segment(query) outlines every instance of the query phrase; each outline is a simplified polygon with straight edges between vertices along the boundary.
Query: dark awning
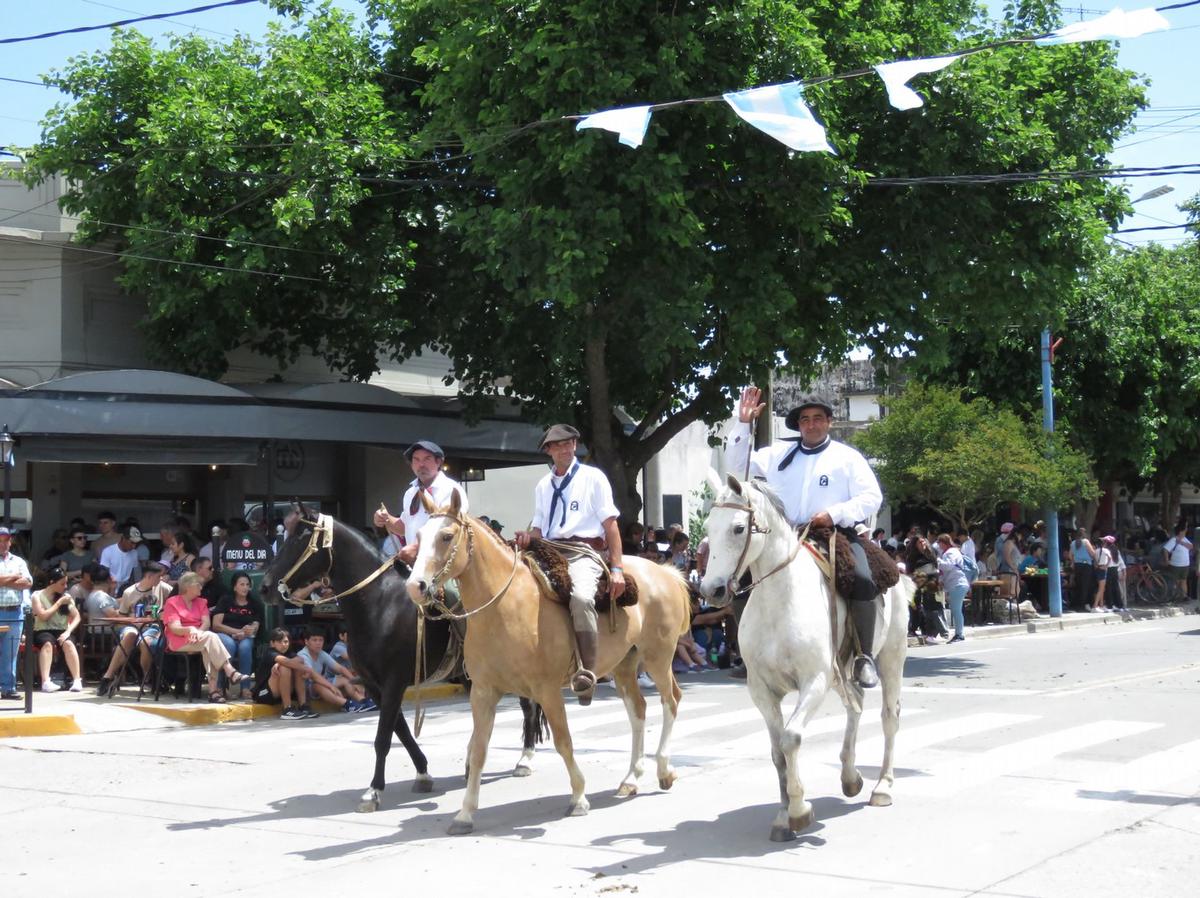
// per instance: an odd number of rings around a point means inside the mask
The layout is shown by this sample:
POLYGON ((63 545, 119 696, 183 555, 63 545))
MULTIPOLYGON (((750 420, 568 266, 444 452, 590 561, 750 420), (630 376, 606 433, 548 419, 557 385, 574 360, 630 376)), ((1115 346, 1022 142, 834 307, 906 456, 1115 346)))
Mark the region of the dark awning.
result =
POLYGON ((541 430, 519 419, 513 404, 471 426, 464 421, 462 402, 453 398, 402 395, 378 386, 356 383, 227 385, 174 373, 140 370, 80 373, 19 390, 0 390, 0 421, 20 442, 22 458, 33 461, 87 461, 135 464, 256 464, 263 440, 323 441, 404 449, 418 439, 434 440, 451 456, 510 465, 542 461, 537 451, 541 430))

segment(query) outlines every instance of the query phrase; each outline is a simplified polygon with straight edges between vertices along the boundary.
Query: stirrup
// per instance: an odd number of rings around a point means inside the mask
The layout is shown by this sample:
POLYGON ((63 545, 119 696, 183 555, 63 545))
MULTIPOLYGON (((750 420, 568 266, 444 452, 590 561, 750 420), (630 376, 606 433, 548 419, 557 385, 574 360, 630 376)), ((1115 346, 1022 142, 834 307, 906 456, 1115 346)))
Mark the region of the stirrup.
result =
POLYGON ((863 654, 855 658, 854 669, 854 679, 861 688, 872 688, 878 685, 878 676, 873 658, 869 655, 863 654))
POLYGON ((593 672, 585 668, 581 668, 572 676, 571 685, 572 691, 582 705, 586 706, 591 702, 597 682, 597 677, 593 672))

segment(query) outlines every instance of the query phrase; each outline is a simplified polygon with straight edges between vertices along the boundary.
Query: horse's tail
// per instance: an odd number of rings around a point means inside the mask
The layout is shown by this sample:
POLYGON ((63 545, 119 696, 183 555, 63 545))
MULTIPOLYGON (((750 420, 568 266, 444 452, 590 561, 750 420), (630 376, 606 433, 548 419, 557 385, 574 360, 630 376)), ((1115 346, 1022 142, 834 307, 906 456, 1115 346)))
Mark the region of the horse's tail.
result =
POLYGON ((541 705, 521 696, 520 703, 524 712, 523 733, 523 747, 528 749, 542 743, 550 737, 549 725, 541 705))

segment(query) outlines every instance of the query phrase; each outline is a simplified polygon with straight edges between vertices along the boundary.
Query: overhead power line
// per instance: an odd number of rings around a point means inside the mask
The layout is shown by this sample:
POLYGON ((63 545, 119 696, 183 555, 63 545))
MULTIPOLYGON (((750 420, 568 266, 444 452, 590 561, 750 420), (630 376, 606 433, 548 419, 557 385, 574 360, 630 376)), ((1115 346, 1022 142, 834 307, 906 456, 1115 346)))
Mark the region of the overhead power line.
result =
POLYGON ((83 26, 21 37, 7 38, 0 38, 0 44, 12 44, 45 39, 70 34, 80 33, 126 26, 145 21, 168 19, 174 16, 190 15, 215 9, 260 2, 258 0, 223 0, 223 2, 218 2, 183 10, 145 15, 99 25, 83 26))

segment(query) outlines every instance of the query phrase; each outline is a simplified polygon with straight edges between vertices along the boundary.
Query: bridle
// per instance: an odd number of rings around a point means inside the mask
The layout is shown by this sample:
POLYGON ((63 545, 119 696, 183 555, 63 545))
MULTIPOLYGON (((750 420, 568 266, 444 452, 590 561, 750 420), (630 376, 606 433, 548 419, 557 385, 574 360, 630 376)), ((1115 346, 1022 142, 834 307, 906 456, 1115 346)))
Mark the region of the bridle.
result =
POLYGON ((447 578, 456 561, 461 547, 465 545, 467 565, 471 562, 475 547, 473 529, 460 512, 444 511, 430 515, 430 519, 441 517, 447 518, 459 528, 445 562, 438 571, 430 580, 428 585, 429 597, 427 604, 417 604, 422 617, 431 620, 465 620, 485 610, 506 594, 514 579, 522 554, 518 548, 513 549, 513 567, 505 584, 499 591, 482 605, 470 611, 457 612, 448 607, 436 594, 438 585, 447 578), (435 613, 429 613, 430 606, 435 613))
POLYGON ((299 522, 312 526, 312 532, 308 543, 295 563, 277 582, 277 590, 283 599, 294 604, 321 604, 338 600, 363 588, 372 582, 393 566, 398 556, 391 556, 373 572, 349 588, 338 593, 332 597, 314 600, 310 598, 296 599, 291 597, 288 582, 310 558, 322 551, 328 551, 329 559, 324 573, 318 578, 325 586, 329 586, 329 576, 334 563, 333 538, 333 518, 329 515, 319 513, 316 522, 301 518, 299 522))
MULTIPOLYGON (((766 535, 772 532, 770 526, 760 526, 756 519, 756 510, 748 497, 745 504, 733 502, 715 502, 711 508, 725 508, 748 512, 748 522, 746 539, 729 580, 729 584, 737 584, 743 574, 742 568, 750 549, 752 540, 755 535, 766 535)), ((795 558, 807 535, 808 528, 806 525, 804 532, 800 534, 792 551, 786 559, 762 576, 741 588, 732 590, 732 596, 744 595, 768 578, 787 567, 795 558)))

